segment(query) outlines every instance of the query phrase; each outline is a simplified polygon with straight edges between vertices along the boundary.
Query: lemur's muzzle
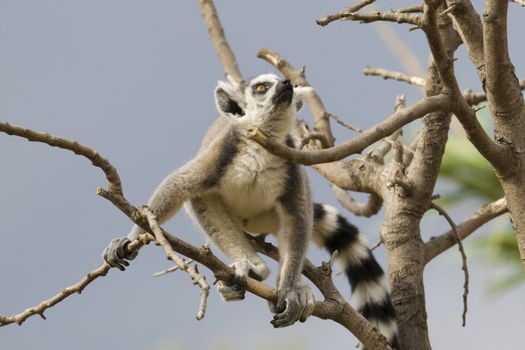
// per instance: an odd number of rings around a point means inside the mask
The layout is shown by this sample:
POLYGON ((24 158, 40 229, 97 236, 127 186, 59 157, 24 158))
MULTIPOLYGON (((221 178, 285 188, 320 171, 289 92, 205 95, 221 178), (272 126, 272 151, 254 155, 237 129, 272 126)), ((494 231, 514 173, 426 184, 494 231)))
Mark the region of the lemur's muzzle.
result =
POLYGON ((274 96, 273 97, 273 103, 274 105, 278 105, 286 103, 286 104, 290 104, 293 98, 293 87, 291 82, 289 79, 285 79, 278 82, 276 87, 274 96))

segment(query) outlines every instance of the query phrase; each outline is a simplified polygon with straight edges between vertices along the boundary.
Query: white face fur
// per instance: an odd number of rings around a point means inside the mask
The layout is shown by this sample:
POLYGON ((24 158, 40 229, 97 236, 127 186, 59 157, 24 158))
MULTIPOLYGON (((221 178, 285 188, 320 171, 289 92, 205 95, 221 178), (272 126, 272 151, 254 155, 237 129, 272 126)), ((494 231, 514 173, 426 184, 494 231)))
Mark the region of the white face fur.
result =
POLYGON ((275 134, 287 134, 290 130, 295 120, 295 107, 302 94, 312 89, 302 87, 294 89, 288 80, 282 79, 273 74, 264 74, 253 78, 247 85, 234 87, 231 83, 219 82, 215 91, 216 103, 219 112, 227 117, 231 121, 242 128, 247 128, 256 127, 268 132, 275 134))

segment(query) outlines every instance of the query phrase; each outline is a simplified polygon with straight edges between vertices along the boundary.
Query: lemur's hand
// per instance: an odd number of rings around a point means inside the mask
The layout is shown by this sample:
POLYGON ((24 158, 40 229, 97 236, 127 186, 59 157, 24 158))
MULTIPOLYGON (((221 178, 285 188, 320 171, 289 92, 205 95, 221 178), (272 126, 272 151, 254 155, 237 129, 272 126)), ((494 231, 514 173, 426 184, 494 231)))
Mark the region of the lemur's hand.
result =
POLYGON ((108 246, 104 250, 102 256, 103 258, 110 266, 115 267, 122 271, 125 270, 125 266, 129 266, 129 262, 125 260, 133 260, 137 256, 138 252, 131 253, 128 249, 128 245, 131 241, 126 237, 120 237, 112 240, 108 246))
POLYGON ((315 297, 313 292, 308 285, 299 285, 294 289, 280 289, 277 293, 277 303, 272 311, 276 314, 271 322, 275 328, 290 326, 298 320, 304 322, 313 312, 315 305, 315 297))
POLYGON ((248 277, 251 277, 260 281, 266 279, 269 274, 269 270, 265 263, 261 260, 255 262, 248 259, 241 259, 230 265, 235 271, 234 282, 230 284, 224 281, 219 281, 217 285, 217 290, 225 301, 232 301, 244 299, 245 293, 245 285, 248 277))

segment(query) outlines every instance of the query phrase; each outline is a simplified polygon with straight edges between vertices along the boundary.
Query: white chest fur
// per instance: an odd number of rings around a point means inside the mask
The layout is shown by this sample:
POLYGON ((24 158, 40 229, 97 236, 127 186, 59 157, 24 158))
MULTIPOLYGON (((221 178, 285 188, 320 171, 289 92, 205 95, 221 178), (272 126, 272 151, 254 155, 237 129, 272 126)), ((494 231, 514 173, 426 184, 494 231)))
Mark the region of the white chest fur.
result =
POLYGON ((239 145, 239 152, 227 169, 220 182, 220 190, 225 202, 234 215, 243 220, 248 219, 271 209, 274 207, 277 200, 283 193, 287 178, 287 170, 285 161, 269 153, 259 145, 252 141, 248 141, 239 145))

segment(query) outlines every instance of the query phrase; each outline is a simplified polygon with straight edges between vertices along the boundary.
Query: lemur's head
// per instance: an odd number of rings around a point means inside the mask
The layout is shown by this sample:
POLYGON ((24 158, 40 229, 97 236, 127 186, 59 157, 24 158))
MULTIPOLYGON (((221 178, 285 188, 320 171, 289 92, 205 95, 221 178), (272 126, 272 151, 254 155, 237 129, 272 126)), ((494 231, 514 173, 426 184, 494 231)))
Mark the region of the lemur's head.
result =
POLYGON ((294 88, 289 79, 281 79, 273 74, 264 74, 256 77, 251 80, 246 84, 235 84, 224 82, 219 82, 215 92, 216 104, 219 112, 230 119, 233 123, 245 128, 256 127, 268 132, 273 133, 285 134, 289 132, 295 120, 296 105, 299 104, 301 98, 300 94, 306 92, 305 88, 294 88))

